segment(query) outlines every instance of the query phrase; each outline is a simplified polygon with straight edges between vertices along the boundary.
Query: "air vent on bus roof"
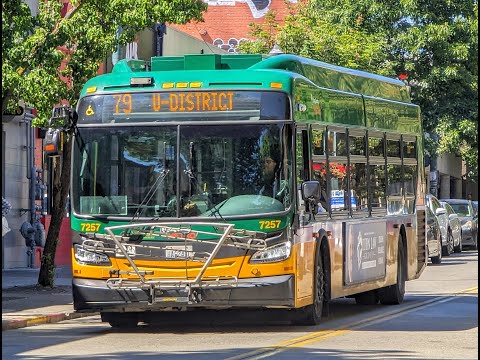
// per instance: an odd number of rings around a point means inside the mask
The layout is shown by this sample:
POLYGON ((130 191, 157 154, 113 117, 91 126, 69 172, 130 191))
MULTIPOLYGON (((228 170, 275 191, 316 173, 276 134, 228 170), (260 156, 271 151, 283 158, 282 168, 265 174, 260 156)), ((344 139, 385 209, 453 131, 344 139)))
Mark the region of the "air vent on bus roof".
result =
POLYGON ((163 71, 186 70, 221 70, 245 69, 263 60, 263 56, 256 54, 234 55, 204 54, 188 54, 190 55, 167 57, 151 57, 151 71, 163 71))

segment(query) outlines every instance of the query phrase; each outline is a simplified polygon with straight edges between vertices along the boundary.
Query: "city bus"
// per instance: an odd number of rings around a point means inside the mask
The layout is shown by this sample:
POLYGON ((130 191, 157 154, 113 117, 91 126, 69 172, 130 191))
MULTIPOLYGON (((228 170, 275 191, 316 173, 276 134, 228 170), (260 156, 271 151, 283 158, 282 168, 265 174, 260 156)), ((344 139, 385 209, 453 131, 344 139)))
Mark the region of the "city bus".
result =
POLYGON ((129 327, 148 322, 158 312, 230 309, 278 309, 293 324, 316 325, 327 315, 330 300, 350 297, 360 304, 398 304, 403 301, 406 281, 418 278, 426 266, 425 219, 425 189, 420 108, 411 102, 408 88, 402 81, 287 54, 272 56, 252 55, 193 54, 181 56, 119 61, 110 73, 94 77, 85 84, 75 110, 76 126, 73 144, 70 200, 71 204, 73 292, 74 308, 76 312, 100 312, 103 321, 114 327, 129 327))

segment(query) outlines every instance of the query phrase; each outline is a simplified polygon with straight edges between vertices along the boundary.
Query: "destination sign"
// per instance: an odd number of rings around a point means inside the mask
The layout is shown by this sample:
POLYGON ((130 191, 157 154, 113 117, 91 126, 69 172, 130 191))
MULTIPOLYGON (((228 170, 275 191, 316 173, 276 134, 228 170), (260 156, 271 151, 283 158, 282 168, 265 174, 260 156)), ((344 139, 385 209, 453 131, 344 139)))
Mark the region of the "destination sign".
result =
POLYGON ((104 123, 138 121, 163 121, 169 120, 190 114, 191 119, 199 120, 211 117, 225 116, 229 119, 257 119, 266 118, 274 120, 289 119, 289 102, 286 93, 271 91, 247 91, 213 90, 211 91, 199 91, 143 92, 129 92, 89 96, 82 99, 78 107, 79 123, 104 123))
MULTIPOLYGON (((151 99, 150 109, 155 112, 166 111, 174 112, 197 111, 226 111, 234 109, 233 95, 233 91, 223 92, 210 92, 161 93, 150 94, 150 101, 151 99)), ((138 104, 134 104, 132 94, 125 93, 111 96, 116 100, 115 104, 114 113, 131 113, 135 106, 144 107, 143 101, 138 104)))

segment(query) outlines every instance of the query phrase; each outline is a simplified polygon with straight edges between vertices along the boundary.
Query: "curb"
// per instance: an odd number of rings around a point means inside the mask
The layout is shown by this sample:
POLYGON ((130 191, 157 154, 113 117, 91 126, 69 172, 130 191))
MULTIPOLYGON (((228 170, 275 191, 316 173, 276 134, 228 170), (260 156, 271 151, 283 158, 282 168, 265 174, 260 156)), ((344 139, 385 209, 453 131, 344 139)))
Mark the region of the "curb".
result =
POLYGON ((100 313, 73 313, 56 313, 44 315, 28 315, 12 314, 12 319, 3 319, 4 314, 2 317, 2 331, 10 330, 33 326, 51 323, 56 323, 62 321, 97 315, 100 313))

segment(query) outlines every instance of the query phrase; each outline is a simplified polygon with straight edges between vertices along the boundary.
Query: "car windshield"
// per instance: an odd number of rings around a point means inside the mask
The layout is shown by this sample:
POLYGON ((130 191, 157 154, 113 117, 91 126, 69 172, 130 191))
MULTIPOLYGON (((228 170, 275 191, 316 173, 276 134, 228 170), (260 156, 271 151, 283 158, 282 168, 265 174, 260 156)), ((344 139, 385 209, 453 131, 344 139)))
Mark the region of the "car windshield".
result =
POLYGON ((75 143, 73 162, 72 202, 74 213, 82 215, 92 215, 160 218, 165 217, 232 216, 280 212, 286 210, 291 205, 291 154, 291 125, 281 124, 237 125, 194 125, 129 127, 125 126, 102 128, 80 128, 75 143), (266 176, 266 166, 271 168, 271 176, 266 176))
POLYGON ((451 206, 456 213, 460 216, 472 216, 470 209, 468 205, 469 204, 457 203, 450 203, 451 206))

